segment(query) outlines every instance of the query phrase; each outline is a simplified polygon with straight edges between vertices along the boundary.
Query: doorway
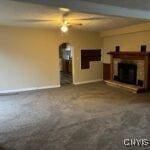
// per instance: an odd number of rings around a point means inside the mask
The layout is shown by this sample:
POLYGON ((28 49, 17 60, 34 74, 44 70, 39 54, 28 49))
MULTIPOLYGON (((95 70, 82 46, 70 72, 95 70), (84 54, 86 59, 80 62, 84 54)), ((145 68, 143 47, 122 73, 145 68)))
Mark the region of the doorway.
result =
POLYGON ((72 62, 73 48, 70 43, 61 43, 63 44, 59 45, 59 56, 60 72, 60 84, 61 86, 68 85, 72 84, 73 82, 73 70, 72 72, 73 68, 72 70, 73 66, 72 68, 72 62))

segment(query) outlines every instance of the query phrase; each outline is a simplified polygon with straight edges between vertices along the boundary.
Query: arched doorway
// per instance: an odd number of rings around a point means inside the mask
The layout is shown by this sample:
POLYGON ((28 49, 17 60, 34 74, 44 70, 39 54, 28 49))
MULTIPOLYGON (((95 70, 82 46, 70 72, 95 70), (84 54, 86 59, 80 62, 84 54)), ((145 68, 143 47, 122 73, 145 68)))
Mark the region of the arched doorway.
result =
POLYGON ((73 52, 73 48, 70 43, 63 43, 59 45, 59 56, 60 72, 60 84, 61 86, 68 85, 73 83, 73 69, 72 64, 73 52))

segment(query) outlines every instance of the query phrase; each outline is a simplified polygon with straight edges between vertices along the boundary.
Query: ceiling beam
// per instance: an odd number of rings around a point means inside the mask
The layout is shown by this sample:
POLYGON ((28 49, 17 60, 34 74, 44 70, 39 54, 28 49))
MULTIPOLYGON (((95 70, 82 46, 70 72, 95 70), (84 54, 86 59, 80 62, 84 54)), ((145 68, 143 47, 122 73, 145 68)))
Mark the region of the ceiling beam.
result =
POLYGON ((127 17, 131 18, 146 19, 150 19, 150 11, 141 10, 137 9, 130 9, 128 8, 109 5, 92 2, 80 0, 14 0, 12 1, 26 2, 31 3, 44 5, 52 7, 63 7, 68 8, 74 11, 84 12, 86 13, 90 13, 108 15, 114 16, 127 17))

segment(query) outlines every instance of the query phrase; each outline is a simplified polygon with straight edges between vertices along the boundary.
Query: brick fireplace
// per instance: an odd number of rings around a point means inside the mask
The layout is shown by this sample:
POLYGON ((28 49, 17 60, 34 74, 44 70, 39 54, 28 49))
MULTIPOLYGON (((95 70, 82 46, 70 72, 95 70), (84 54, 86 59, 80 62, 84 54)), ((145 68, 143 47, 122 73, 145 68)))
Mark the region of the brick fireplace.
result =
POLYGON ((150 88, 150 81, 149 83, 150 77, 150 53, 148 52, 143 53, 141 52, 131 52, 125 51, 127 52, 111 52, 107 53, 109 54, 111 58, 110 71, 110 76, 111 78, 109 82, 112 82, 124 85, 130 87, 131 84, 132 89, 134 86, 137 91, 142 89, 147 90, 150 88), (115 82, 116 81, 118 82, 115 82))
MULTIPOLYGON (((126 66, 126 68, 124 68, 125 71, 129 68, 133 66, 136 66, 136 83, 135 84, 137 85, 141 83, 139 83, 140 81, 143 82, 144 80, 144 60, 124 60, 123 58, 123 60, 119 58, 114 58, 113 69, 114 67, 113 75, 113 79, 118 80, 119 80, 118 73, 119 75, 118 69, 119 71, 118 67, 119 69, 119 64, 125 64, 126 66)), ((135 71, 133 71, 134 73, 135 71)))

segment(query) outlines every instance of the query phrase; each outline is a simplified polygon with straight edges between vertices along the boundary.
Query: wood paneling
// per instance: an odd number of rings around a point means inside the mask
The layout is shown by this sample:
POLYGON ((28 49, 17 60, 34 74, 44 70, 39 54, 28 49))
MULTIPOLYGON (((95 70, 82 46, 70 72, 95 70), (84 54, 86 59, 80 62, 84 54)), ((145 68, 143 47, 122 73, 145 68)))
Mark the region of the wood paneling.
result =
POLYGON ((148 76, 148 87, 150 90, 150 60, 149 58, 149 63, 148 76))
POLYGON ((110 80, 111 78, 111 65, 106 63, 104 63, 103 66, 103 79, 106 80, 110 80))

